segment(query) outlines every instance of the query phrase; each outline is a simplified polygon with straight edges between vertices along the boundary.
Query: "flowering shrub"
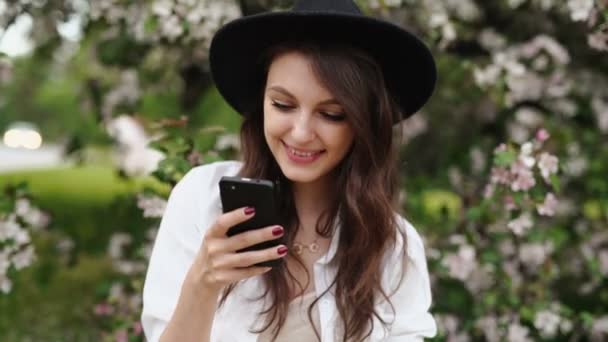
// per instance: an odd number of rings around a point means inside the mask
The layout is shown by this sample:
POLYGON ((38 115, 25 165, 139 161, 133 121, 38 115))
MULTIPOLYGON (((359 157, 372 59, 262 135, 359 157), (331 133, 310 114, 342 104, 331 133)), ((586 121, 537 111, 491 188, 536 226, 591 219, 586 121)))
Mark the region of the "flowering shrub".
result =
POLYGON ((156 233, 156 228, 149 228, 146 233, 146 239, 140 244, 134 244, 132 235, 122 233, 116 233, 111 237, 108 249, 108 253, 114 268, 120 276, 117 280, 112 281, 103 293, 104 300, 97 303, 93 309, 93 313, 96 317, 104 341, 129 341, 133 339, 138 340, 142 338, 142 328, 140 320, 143 284, 147 264, 151 251, 156 233))
MULTIPOLYGON (((608 323, 608 145, 608 2, 604 0, 358 0, 367 13, 386 18, 419 34, 434 50, 440 72, 437 92, 423 111, 400 124, 404 136, 402 177, 406 180, 400 199, 407 214, 425 238, 434 293, 433 311, 440 325, 439 341, 607 340, 608 323)), ((238 117, 217 100, 206 64, 208 44, 215 30, 223 23, 238 16, 286 6, 286 1, 219 1, 161 0, 132 2, 107 0, 91 2, 87 9, 68 2, 58 8, 57 2, 10 2, 0 14, 0 25, 11 21, 20 13, 27 12, 34 17, 34 36, 46 55, 53 47, 49 35, 57 32, 44 26, 77 13, 82 14, 84 40, 70 60, 65 47, 55 47, 60 70, 77 70, 87 88, 82 105, 97 115, 104 131, 115 142, 117 167, 127 178, 150 174, 169 189, 192 167, 219 159, 233 158, 238 152, 238 138, 231 129, 215 127, 217 117, 238 117)), ((119 233, 112 238, 107 253, 118 275, 100 290, 99 305, 92 309, 108 339, 141 339, 138 304, 149 246, 155 228, 145 227, 140 235, 119 233)), ((144 217, 157 221, 163 211, 167 193, 149 188, 135 197, 144 217)), ((13 85, 18 63, 0 62, 0 87, 13 85)), ((33 64, 38 71, 40 58, 33 64)))
MULTIPOLYGON (((126 341, 142 339, 142 327, 140 321, 143 287, 146 269, 152 249, 158 226, 167 204, 166 194, 150 189, 136 195, 137 205, 142 211, 143 216, 154 221, 154 225, 146 231, 145 238, 138 242, 132 235, 120 232, 113 234, 109 242, 107 253, 119 277, 104 288, 101 295, 103 299, 95 305, 92 311, 98 319, 103 339, 109 341, 126 341)), ((226 134, 223 128, 207 128, 196 132, 195 136, 190 139, 184 129, 187 125, 187 121, 182 122, 165 122, 159 124, 167 131, 150 144, 163 153, 164 157, 152 174, 159 182, 173 185, 182 178, 189 169, 203 163, 233 157, 239 146, 238 140, 234 134, 226 134)))
POLYGON ((14 187, 7 187, 4 192, 0 196, 0 295, 10 293, 13 288, 13 284, 11 278, 15 273, 29 266, 37 259, 32 241, 32 232, 45 228, 49 222, 49 216, 31 204, 25 185, 22 185, 14 187))

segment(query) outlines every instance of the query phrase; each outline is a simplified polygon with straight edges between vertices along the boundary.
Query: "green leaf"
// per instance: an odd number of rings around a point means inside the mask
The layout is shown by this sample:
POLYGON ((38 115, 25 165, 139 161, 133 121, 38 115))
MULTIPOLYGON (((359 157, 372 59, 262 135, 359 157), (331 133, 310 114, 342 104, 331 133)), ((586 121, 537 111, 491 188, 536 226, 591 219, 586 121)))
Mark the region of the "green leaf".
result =
POLYGON ((494 165, 504 167, 506 167, 510 165, 516 160, 517 156, 517 155, 514 151, 509 149, 509 150, 498 152, 494 160, 494 165))
POLYGON ((560 192, 561 186, 559 178, 556 174, 552 174, 550 177, 550 181, 555 191, 556 192, 560 192))

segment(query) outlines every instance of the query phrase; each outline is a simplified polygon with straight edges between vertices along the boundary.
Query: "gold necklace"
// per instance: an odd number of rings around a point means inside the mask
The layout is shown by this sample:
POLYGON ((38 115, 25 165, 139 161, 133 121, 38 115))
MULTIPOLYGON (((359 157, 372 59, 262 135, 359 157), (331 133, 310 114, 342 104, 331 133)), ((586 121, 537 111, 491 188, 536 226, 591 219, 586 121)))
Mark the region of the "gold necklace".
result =
POLYGON ((317 243, 319 236, 318 238, 318 234, 314 241, 310 244, 303 244, 298 242, 294 242, 294 244, 293 249, 296 254, 300 255, 303 253, 304 249, 309 249, 307 250, 311 253, 316 253, 319 251, 319 247, 317 243))

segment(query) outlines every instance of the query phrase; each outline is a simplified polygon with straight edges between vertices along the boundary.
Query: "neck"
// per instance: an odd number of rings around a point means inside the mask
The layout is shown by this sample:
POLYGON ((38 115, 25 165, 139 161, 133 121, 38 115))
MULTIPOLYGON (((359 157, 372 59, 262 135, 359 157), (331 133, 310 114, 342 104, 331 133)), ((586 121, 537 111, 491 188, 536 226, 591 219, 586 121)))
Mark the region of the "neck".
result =
POLYGON ((331 181, 328 176, 310 183, 293 183, 292 185, 296 210, 302 226, 301 228, 306 232, 305 235, 309 236, 316 235, 314 232, 316 223, 322 212, 328 208, 332 200, 330 183, 331 181))

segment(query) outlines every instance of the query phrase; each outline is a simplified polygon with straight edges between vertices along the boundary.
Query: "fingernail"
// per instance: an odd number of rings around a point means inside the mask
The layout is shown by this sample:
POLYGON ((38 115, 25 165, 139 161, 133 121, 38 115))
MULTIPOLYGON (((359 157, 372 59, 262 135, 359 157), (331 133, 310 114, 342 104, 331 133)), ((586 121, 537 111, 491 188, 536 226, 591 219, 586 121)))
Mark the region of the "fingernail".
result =
POLYGON ((250 215, 254 213, 255 213, 255 208, 251 207, 247 207, 244 209, 244 213, 247 215, 250 215))
POLYGON ((282 246, 278 248, 277 251, 279 255, 283 255, 287 253, 288 249, 287 247, 283 246, 282 246))
POLYGON ((278 236, 283 235, 284 230, 283 229, 282 227, 278 226, 276 227, 272 230, 273 237, 274 236, 278 236))

